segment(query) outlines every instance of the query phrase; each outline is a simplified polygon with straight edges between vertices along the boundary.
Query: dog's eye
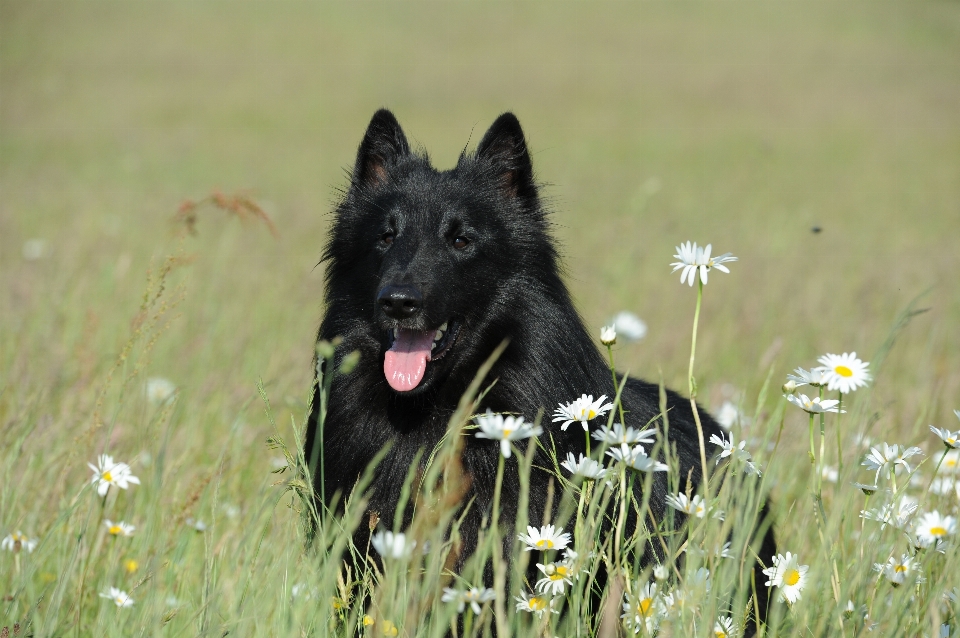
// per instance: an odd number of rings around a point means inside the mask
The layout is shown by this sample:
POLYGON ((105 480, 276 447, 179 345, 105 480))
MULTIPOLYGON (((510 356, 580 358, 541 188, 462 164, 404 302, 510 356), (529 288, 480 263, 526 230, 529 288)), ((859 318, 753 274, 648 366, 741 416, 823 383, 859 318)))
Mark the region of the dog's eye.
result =
POLYGON ((455 238, 453 242, 453 246, 458 250, 463 249, 470 243, 468 239, 464 237, 460 236, 455 238))
POLYGON ((387 245, 392 244, 395 237, 395 233, 393 231, 384 233, 381 237, 381 241, 387 245))

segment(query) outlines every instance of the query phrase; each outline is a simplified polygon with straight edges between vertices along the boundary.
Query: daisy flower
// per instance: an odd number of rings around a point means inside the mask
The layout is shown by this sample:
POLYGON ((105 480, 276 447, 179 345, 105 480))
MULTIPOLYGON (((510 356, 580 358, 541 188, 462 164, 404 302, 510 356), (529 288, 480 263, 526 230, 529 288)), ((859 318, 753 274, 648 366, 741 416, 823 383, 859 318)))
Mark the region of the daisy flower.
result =
POLYGON ((802 409, 810 414, 831 413, 836 413, 841 412, 838 408, 839 400, 821 400, 818 396, 811 399, 803 394, 796 395, 794 394, 785 394, 784 397, 792 404, 802 409))
POLYGON ((401 560, 405 560, 409 559, 416 544, 415 540, 408 542, 404 533, 396 533, 389 531, 380 531, 373 535, 371 539, 371 544, 374 548, 382 557, 401 560))
POLYGON ((616 445, 625 444, 630 445, 654 443, 656 431, 652 429, 645 428, 639 431, 631 427, 625 427, 620 423, 613 423, 612 427, 603 426, 602 428, 591 433, 591 437, 599 442, 611 445, 616 445))
POLYGON ((525 422, 523 417, 504 416, 500 414, 493 414, 489 408, 485 415, 477 417, 476 421, 480 431, 476 432, 475 437, 500 441, 502 455, 508 459, 511 455, 511 446, 509 442, 533 437, 542 434, 542 428, 525 422))
POLYGON ((548 593, 553 596, 562 595, 566 586, 572 585, 574 570, 571 559, 564 559, 564 560, 546 564, 537 564, 536 566, 545 576, 536 582, 536 590, 542 593, 548 593))
MULTIPOLYGON (((688 515, 703 519, 706 515, 708 511, 703 498, 699 495, 695 495, 690 500, 685 493, 680 492, 676 494, 668 494, 665 499, 667 504, 675 509, 688 515)), ((724 514, 718 511, 716 512, 711 512, 711 517, 723 520, 724 514)))
POLYGON ((903 496, 895 503, 888 503, 876 510, 871 510, 861 511, 861 517, 868 520, 873 520, 881 523, 881 530, 889 525, 902 530, 906 529, 909 520, 918 508, 918 503, 912 498, 907 496, 903 496))
POLYGON ((518 534, 518 539, 527 545, 523 551, 539 550, 541 551, 554 550, 561 550, 567 547, 572 539, 571 534, 563 532, 562 528, 556 528, 552 523, 539 528, 528 526, 526 535, 522 534, 518 534))
POLYGON ((565 431, 569 425, 575 421, 579 422, 586 432, 588 429, 588 421, 605 414, 614 407, 612 403, 603 403, 607 398, 604 394, 594 402, 593 396, 584 394, 578 399, 566 405, 560 403, 553 415, 553 422, 562 422, 560 430, 565 431))
POLYGON ((745 417, 734 403, 730 401, 725 401, 715 415, 715 420, 724 430, 728 431, 736 424, 747 425, 749 420, 745 417))
POLYGON ((16 554, 24 550, 32 554, 38 543, 38 539, 31 539, 19 530, 16 533, 9 534, 0 541, 0 549, 10 551, 16 554))
POLYGON ((809 371, 799 367, 795 369, 793 374, 788 374, 786 378, 794 383, 794 388, 809 385, 816 387, 826 386, 828 384, 827 373, 823 368, 813 368, 809 371))
POLYGON ((618 461, 635 470, 643 472, 652 472, 669 471, 667 465, 652 458, 647 455, 642 445, 631 447, 625 444, 621 444, 620 446, 607 450, 606 454, 618 461))
POLYGON ((839 355, 827 354, 817 359, 826 373, 827 386, 830 391, 839 391, 844 394, 852 392, 860 387, 865 386, 872 380, 868 371, 869 363, 862 361, 856 357, 856 352, 839 355))
POLYGON ((444 588, 444 593, 441 599, 442 602, 450 602, 457 603, 457 609, 458 613, 463 613, 468 603, 476 616, 482 612, 481 605, 496 599, 496 594, 494 590, 489 588, 483 588, 473 587, 465 591, 452 588, 444 588))
POLYGON ((939 437, 948 449, 957 449, 960 445, 960 431, 952 432, 948 429, 944 429, 936 428, 932 425, 930 425, 930 430, 939 437))
POLYGON ((145 391, 147 397, 150 402, 156 405, 161 405, 165 403, 175 395, 177 388, 172 382, 164 378, 158 377, 153 377, 146 380, 145 391))
POLYGON ((645 337, 648 329, 646 323, 633 313, 626 311, 622 311, 612 318, 611 323, 618 336, 623 338, 629 342, 638 341, 645 337))
POLYGON ((601 327, 600 335, 601 343, 606 346, 610 346, 616 344, 617 333, 615 325, 601 327))
POLYGON ((98 464, 95 466, 89 463, 87 464, 94 473, 91 483, 97 486, 97 494, 102 497, 106 495, 111 485, 115 486, 121 489, 128 489, 129 484, 140 484, 140 479, 132 474, 130 466, 125 463, 115 462, 111 455, 101 454, 98 458, 98 464))
POLYGON ((868 484, 856 482, 850 484, 862 491, 865 495, 870 496, 874 494, 879 488, 876 483, 872 484, 868 484))
POLYGON ((960 450, 949 450, 946 454, 941 464, 942 470, 949 473, 957 473, 960 468, 960 450))
POLYGON ((118 522, 112 522, 109 520, 105 520, 104 524, 107 529, 108 533, 114 536, 131 536, 136 528, 132 525, 126 523, 122 521, 118 522))
POLYGON ((907 554, 903 554, 900 559, 891 556, 885 564, 877 563, 874 564, 874 570, 880 573, 890 581, 894 586, 898 586, 904 583, 910 577, 917 567, 915 561, 907 554))
POLYGON ((742 461, 744 464, 744 473, 754 473, 759 477, 761 473, 760 469, 754 464, 751 454, 745 450, 746 441, 742 440, 740 443, 735 445, 732 433, 728 442, 724 436, 711 435, 710 442, 720 447, 721 451, 716 461, 717 465, 724 457, 730 457, 731 461, 742 461))
POLYGON ((661 581, 665 580, 669 577, 670 573, 669 568, 662 564, 658 564, 653 570, 653 574, 656 580, 661 581))
POLYGON ((722 617, 718 618, 715 624, 714 631, 716 638, 731 638, 737 634, 737 627, 732 618, 728 616, 729 617, 722 617))
POLYGON ((708 281, 708 273, 713 267, 723 272, 730 273, 723 263, 737 261, 737 257, 733 256, 731 252, 711 258, 712 243, 703 248, 688 241, 676 247, 677 253, 673 256, 680 261, 669 264, 673 267, 672 273, 682 269, 681 278, 681 283, 685 283, 689 278, 689 285, 692 286, 698 273, 702 284, 706 285, 708 281))
POLYGON ((884 442, 879 446, 872 447, 862 463, 862 465, 867 467, 870 471, 876 471, 875 483, 879 478, 880 472, 884 470, 889 466, 895 469, 898 465, 903 467, 909 474, 911 467, 905 460, 917 454, 922 454, 922 450, 918 447, 912 447, 901 450, 900 446, 896 444, 891 446, 884 442))
POLYGON ((579 460, 576 460, 573 453, 568 453, 566 460, 559 464, 574 475, 578 475, 590 480, 594 480, 602 478, 609 472, 597 461, 580 454, 579 460))
POLYGON ((555 614, 560 612, 553 608, 556 599, 549 598, 547 594, 538 594, 521 592, 521 596, 515 597, 517 602, 516 611, 523 611, 537 614, 538 617, 542 616, 544 612, 548 611, 555 614))
POLYGON ((773 566, 763 570, 763 574, 769 577, 766 586, 777 586, 780 590, 781 600, 785 599, 788 603, 792 604, 799 600, 801 591, 805 585, 809 566, 799 565, 798 556, 787 552, 786 556, 779 554, 772 558, 773 566))
POLYGON ((942 516, 938 511, 934 511, 923 514, 917 522, 915 531, 918 544, 921 547, 928 547, 944 540, 946 536, 953 535, 956 531, 956 519, 952 516, 942 516))
POLYGON ((648 634, 653 634, 658 627, 664 611, 663 604, 660 599, 657 583, 646 583, 632 598, 627 597, 622 607, 624 613, 620 616, 626 627, 633 629, 634 633, 639 633, 643 631, 648 634))
POLYGON ((125 592, 115 587, 110 587, 108 591, 99 593, 100 597, 113 601, 120 608, 133 606, 134 600, 125 592))

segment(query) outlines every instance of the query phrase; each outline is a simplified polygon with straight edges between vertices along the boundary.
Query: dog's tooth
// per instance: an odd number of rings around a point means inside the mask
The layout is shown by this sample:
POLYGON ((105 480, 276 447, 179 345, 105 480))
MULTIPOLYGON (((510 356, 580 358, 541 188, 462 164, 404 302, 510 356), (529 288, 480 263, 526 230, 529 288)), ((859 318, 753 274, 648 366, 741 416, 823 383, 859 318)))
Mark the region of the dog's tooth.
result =
POLYGON ((444 332, 442 329, 438 329, 434 337, 434 343, 438 342, 443 338, 444 332))
POLYGON ((448 322, 444 322, 439 328, 439 332, 445 332, 448 328, 448 322))

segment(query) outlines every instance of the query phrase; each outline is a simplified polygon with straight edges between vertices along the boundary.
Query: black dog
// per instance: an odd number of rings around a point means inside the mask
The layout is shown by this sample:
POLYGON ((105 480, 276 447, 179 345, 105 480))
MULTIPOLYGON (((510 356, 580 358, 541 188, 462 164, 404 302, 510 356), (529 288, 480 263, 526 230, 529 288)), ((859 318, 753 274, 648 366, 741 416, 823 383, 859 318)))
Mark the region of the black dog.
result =
MULTIPOLYGON (((337 377, 332 386, 325 430, 325 494, 348 493, 372 459, 389 441, 394 445, 375 472, 370 507, 392 522, 402 484, 418 450, 430 451, 446 431, 448 421, 480 366, 506 337, 511 341, 487 378, 499 380, 481 403, 481 409, 522 414, 527 420, 584 394, 615 396, 610 371, 574 307, 561 277, 557 253, 536 185, 524 136, 517 118, 509 112, 498 117, 472 154, 462 154, 456 167, 446 172, 434 169, 425 155, 412 152, 397 120, 387 109, 374 114, 359 149, 350 185, 338 207, 326 251, 326 313, 319 331, 319 339, 344 338, 339 352, 360 351, 360 361, 353 374, 337 377)), ((473 478, 468 498, 474 499, 461 528, 466 557, 475 545, 482 518, 491 509, 500 446, 469 437, 462 455, 463 468, 473 478)), ((690 401, 668 390, 669 440, 679 456, 681 476, 700 481, 699 443, 690 401)), ((660 413, 659 386, 630 379, 621 397, 629 425, 640 428, 660 413)), ((535 470, 530 481, 530 521, 541 521, 546 505, 548 473, 535 470)), ((575 425, 565 432, 547 423, 560 455, 585 452, 584 433, 575 425)), ((519 486, 512 480, 504 485, 500 521, 515 521, 519 486)), ((651 504, 657 517, 663 514, 667 482, 660 473, 653 485, 651 504)), ((319 404, 316 400, 306 439, 306 459, 312 458, 319 404)), ((721 430, 705 411, 700 411, 705 439, 721 430)), ((355 539, 360 548, 366 544, 364 524, 355 539)), ((319 471, 312 467, 319 494, 319 471)), ((550 465, 544 455, 534 465, 550 465)), ((772 549, 772 535, 763 551, 772 549)))

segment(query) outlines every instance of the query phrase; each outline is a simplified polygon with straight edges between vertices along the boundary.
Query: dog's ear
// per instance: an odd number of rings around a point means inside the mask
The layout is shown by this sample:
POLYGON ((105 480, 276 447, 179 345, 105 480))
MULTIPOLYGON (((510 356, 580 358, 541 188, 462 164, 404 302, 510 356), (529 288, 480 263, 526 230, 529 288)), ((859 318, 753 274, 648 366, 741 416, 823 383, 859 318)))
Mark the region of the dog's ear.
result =
POLYGON ((410 153, 409 145, 397 119, 389 110, 379 109, 372 118, 359 148, 352 181, 356 185, 376 186, 383 183, 387 180, 388 169, 410 153))
POLYGON ((536 189, 534 181, 531 161, 521 126, 515 115, 509 112, 499 116, 484 135, 477 148, 476 156, 478 160, 488 164, 495 175, 506 197, 536 198, 536 189))

